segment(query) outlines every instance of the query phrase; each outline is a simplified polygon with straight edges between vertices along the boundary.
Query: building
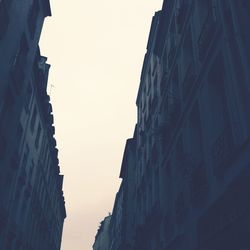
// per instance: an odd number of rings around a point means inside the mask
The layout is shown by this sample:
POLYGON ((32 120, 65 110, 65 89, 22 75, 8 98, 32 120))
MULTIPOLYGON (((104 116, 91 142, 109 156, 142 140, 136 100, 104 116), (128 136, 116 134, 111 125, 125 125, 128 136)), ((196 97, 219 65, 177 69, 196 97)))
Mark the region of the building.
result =
MULTIPOLYGON (((131 176, 135 176, 133 195, 130 200, 134 208, 127 221, 132 221, 129 250, 189 250, 250 249, 250 203, 248 198, 250 191, 250 146, 249 142, 250 134, 250 75, 249 71, 250 55, 250 37, 248 29, 250 5, 248 0, 229 0, 225 1, 215 0, 200 1, 196 0, 165 0, 161 11, 157 12, 153 19, 141 76, 141 80, 137 98, 138 119, 134 136, 135 146, 134 150, 135 162, 131 164, 132 172, 131 176)), ((121 237, 117 237, 114 250, 120 250, 124 245, 121 237)), ((119 210, 122 215, 128 206, 124 200, 119 210)), ((123 195, 127 191, 122 181, 121 187, 123 195)), ((126 225, 122 223, 120 231, 126 225)), ((110 221, 120 219, 115 217, 110 221)))
MULTIPOLYGON (((129 250, 134 243, 133 238, 134 240, 135 234, 135 224, 136 220, 134 212, 136 208, 136 195, 134 191, 136 182, 136 177, 134 174, 136 159, 135 151, 136 147, 136 140, 133 138, 127 140, 125 148, 121 167, 120 176, 122 182, 121 186, 123 190, 123 202, 121 211, 122 217, 121 226, 121 246, 117 249, 125 250, 129 250)), ((112 215, 112 220, 118 221, 113 216, 112 215)), ((115 236, 112 238, 115 239, 115 236)), ((112 213, 115 214, 115 212, 112 213)))
POLYGON ((135 221, 134 215, 135 205, 135 195, 134 193, 135 177, 133 173, 135 165, 135 149, 136 143, 134 139, 128 139, 126 143, 122 164, 120 175, 120 178, 122 178, 122 182, 120 186, 119 190, 116 195, 114 206, 112 214, 104 219, 97 233, 93 247, 93 250, 117 250, 115 249, 124 250, 129 250, 133 244, 134 231, 135 221), (103 240, 105 242, 103 245, 103 240))
POLYGON ((49 0, 27 0, 23 1, 13 0, 9 1, 3 0, 0 4, 0 122, 0 215, 0 249, 12 250, 45 250, 60 250, 63 223, 66 216, 64 201, 62 190, 63 178, 60 174, 58 156, 54 134, 52 107, 46 91, 49 71, 49 66, 46 62, 46 58, 40 55, 38 44, 45 16, 51 16, 49 0))
POLYGON ((110 240, 110 250, 120 249, 122 246, 123 241, 123 237, 122 232, 123 234, 123 224, 122 224, 124 220, 124 206, 125 202, 124 195, 124 186, 122 182, 119 189, 119 190, 116 195, 115 201, 114 204, 113 211, 109 228, 110 240))
POLYGON ((110 239, 109 228, 111 216, 110 214, 109 216, 105 217, 103 221, 101 223, 99 229, 95 238, 95 241, 93 246, 93 250, 109 250, 110 244, 110 239))

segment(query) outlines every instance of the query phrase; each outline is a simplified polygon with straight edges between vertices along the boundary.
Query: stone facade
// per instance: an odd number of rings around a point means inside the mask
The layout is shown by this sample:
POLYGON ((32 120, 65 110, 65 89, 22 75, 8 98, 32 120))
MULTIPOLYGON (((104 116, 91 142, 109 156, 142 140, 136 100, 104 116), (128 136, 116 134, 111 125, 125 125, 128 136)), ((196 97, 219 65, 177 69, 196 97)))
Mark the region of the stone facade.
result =
POLYGON ((111 232, 120 232, 112 229, 126 213, 127 206, 131 206, 131 211, 119 225, 122 232, 129 223, 130 233, 127 239, 113 236, 115 241, 113 250, 129 249, 134 250, 189 250, 250 249, 250 204, 249 200, 250 180, 250 146, 249 142, 250 134, 250 47, 250 36, 248 30, 250 3, 244 0, 209 0, 205 1, 195 0, 165 0, 161 11, 157 12, 153 19, 141 76, 141 80, 137 99, 138 119, 133 140, 133 153, 135 160, 128 164, 131 169, 128 176, 122 174, 123 180, 121 186, 122 193, 130 192, 129 201, 124 198, 119 209, 121 216, 114 216, 118 209, 115 204, 112 219, 111 232), (130 178, 134 179, 130 187, 125 187, 125 182, 130 178))
POLYGON ((40 55, 38 44, 45 16, 51 16, 49 0, 1 0, 0 5, 0 124, 0 200, 0 249, 13 250, 60 250, 63 223, 66 215, 62 191, 63 177, 60 173, 58 155, 54 133, 52 107, 46 90, 50 66, 46 62, 46 58, 40 55))

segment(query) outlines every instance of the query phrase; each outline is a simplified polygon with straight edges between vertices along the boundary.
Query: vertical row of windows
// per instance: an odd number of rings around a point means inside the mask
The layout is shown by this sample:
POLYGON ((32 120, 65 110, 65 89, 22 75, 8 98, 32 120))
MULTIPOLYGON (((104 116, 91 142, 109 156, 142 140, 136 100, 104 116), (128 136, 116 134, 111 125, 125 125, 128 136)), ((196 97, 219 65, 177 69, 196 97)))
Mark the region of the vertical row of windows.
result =
POLYGON ((212 1, 207 1, 205 2, 210 2, 203 6, 203 9, 206 9, 207 12, 206 17, 202 24, 200 35, 198 41, 198 52, 200 61, 203 61, 206 56, 207 53, 210 46, 210 44, 216 29, 216 21, 215 12, 212 3, 212 1))
POLYGON ((37 114, 37 109, 38 108, 34 107, 32 115, 30 124, 30 128, 33 133, 35 125, 37 114))
POLYGON ((20 160, 19 155, 17 151, 14 151, 14 152, 11 158, 11 167, 13 170, 17 170, 19 166, 20 162, 20 160))
MULTIPOLYGON (((33 112, 31 117, 30 126, 31 132, 33 133, 35 129, 38 113, 36 105, 33 109, 33 112)), ((40 123, 39 122, 36 128, 35 145, 36 149, 38 149, 40 142, 41 135, 42 131, 42 128, 40 123)))
MULTIPOLYGON (((5 93, 3 103, 2 114, 0 114, 1 126, 5 127, 7 123, 7 127, 9 121, 6 120, 9 118, 9 113, 13 111, 14 102, 15 100, 11 90, 10 86, 8 86, 5 93)), ((7 148, 7 141, 4 136, 0 131, 0 162, 3 161, 6 154, 7 148)), ((1 132, 1 127, 0 130, 1 132)), ((1 163, 0 165, 1 167, 1 163)), ((18 131, 17 132, 18 134, 18 131)))
POLYGON ((40 140, 41 132, 41 126, 42 125, 38 124, 37 132, 35 140, 35 147, 38 148, 40 140))
POLYGON ((250 10, 250 1, 248 0, 240 0, 236 2, 239 4, 238 7, 241 11, 240 16, 240 24, 242 28, 241 32, 242 36, 242 39, 245 46, 245 48, 248 54, 248 59, 250 56, 250 51, 249 46, 250 36, 248 30, 250 18, 249 14, 250 10))
POLYGON ((6 152, 6 148, 7 144, 5 139, 1 134, 0 137, 0 161, 3 160, 4 157, 6 152))
POLYGON ((28 179, 31 181, 34 169, 35 165, 33 160, 31 160, 31 162, 28 172, 28 179))
POLYGON ((16 136, 17 139, 18 144, 21 140, 23 133, 23 128, 21 123, 19 121, 17 128, 17 138, 16 136))
POLYGON ((224 59, 222 53, 221 53, 219 54, 218 54, 208 75, 208 93, 210 97, 211 102, 210 103, 211 114, 214 118, 210 121, 214 124, 211 124, 211 130, 213 131, 217 131, 223 128, 228 121, 228 117, 227 100, 225 91, 224 80, 225 73, 224 64, 224 59))
POLYGON ((193 60, 193 47, 192 34, 190 26, 189 27, 187 30, 187 32, 183 43, 182 50, 182 57, 183 69, 184 67, 183 73, 186 72, 186 71, 190 64, 193 60))
POLYGON ((191 91, 194 84, 195 78, 194 58, 193 42, 192 37, 191 27, 189 26, 187 30, 186 36, 183 43, 182 52, 182 70, 184 78, 183 81, 183 98, 185 99, 189 96, 190 92, 191 91))
POLYGON ((30 30, 31 37, 33 40, 35 32, 36 28, 37 19, 39 12, 40 9, 39 2, 38 0, 33 0, 33 2, 30 9, 28 20, 29 32, 30 30))
POLYGON ((9 22, 9 18, 6 7, 5 2, 5 0, 1 0, 0 3, 0 40, 4 37, 5 33, 6 33, 9 22))
POLYGON ((209 71, 207 79, 207 92, 209 99, 208 103, 209 111, 209 117, 206 121, 207 130, 205 135, 208 141, 208 144, 210 148, 210 154, 213 171, 214 175, 218 176, 222 176, 230 165, 230 160, 235 150, 235 147, 232 134, 232 127, 228 105, 227 91, 225 79, 226 72, 225 70, 224 55, 220 52, 216 57, 210 70, 209 71))
POLYGON ((9 112, 12 111, 12 110, 14 106, 15 101, 14 96, 10 87, 9 85, 6 90, 5 96, 4 99, 4 103, 3 110, 4 114, 2 115, 4 115, 9 112))
POLYGON ((188 142, 190 146, 189 149, 191 155, 195 156, 195 159, 197 159, 199 163, 200 161, 201 163, 203 155, 202 148, 202 135, 201 124, 199 106, 199 104, 200 103, 196 102, 190 115, 189 121, 189 125, 188 130, 189 131, 188 136, 189 140, 188 142))
POLYGON ((28 160, 28 158, 30 150, 28 145, 26 145, 23 158, 22 165, 22 167, 23 171, 26 167, 28 160))
MULTIPOLYGON (((7 86, 4 95, 1 118, 2 121, 3 120, 8 117, 9 119, 10 117, 7 113, 12 112, 15 104, 15 98, 16 100, 15 94, 19 95, 21 92, 23 87, 24 79, 24 67, 27 59, 28 47, 27 41, 25 35, 23 35, 20 42, 18 50, 14 58, 11 70, 11 74, 13 86, 7 86)), ((2 25, 0 21, 0 28, 1 26, 2 25)), ((1 4, 3 2, 0 2, 0 6, 1 4)))
POLYGON ((206 1, 202 0, 198 0, 197 2, 196 0, 196 5, 198 16, 199 14, 200 24, 203 25, 204 23, 204 22, 208 16, 210 11, 213 7, 213 0, 206 1))
POLYGON ((242 14, 240 19, 241 21, 240 23, 242 28, 241 32, 242 36, 242 41, 244 45, 244 49, 245 49, 248 62, 248 66, 250 62, 250 50, 249 46, 250 40, 250 35, 248 31, 249 30, 248 27, 250 19, 249 12, 250 14, 250 1, 246 0, 241 0, 241 6, 243 7, 239 8, 242 10, 242 14))
POLYGON ((177 29, 178 33, 182 33, 181 32, 185 23, 186 17, 187 19, 188 11, 188 4, 187 2, 189 1, 183 0, 179 0, 178 5, 179 5, 177 9, 176 18, 177 29))
POLYGON ((33 91, 30 83, 29 83, 26 89, 25 104, 25 108, 27 113, 29 110, 30 104, 32 95, 32 91, 33 91))
POLYGON ((223 16, 225 28, 227 34, 226 34, 229 41, 233 39, 234 39, 235 28, 235 24, 234 21, 230 4, 231 3, 227 1, 224 3, 223 10, 223 16))
POLYGON ((26 65, 28 50, 28 44, 25 35, 23 35, 21 39, 19 48, 16 54, 13 62, 11 74, 12 76, 14 87, 15 90, 17 94, 21 94, 20 93, 22 89, 25 76, 24 71, 25 65, 26 65))

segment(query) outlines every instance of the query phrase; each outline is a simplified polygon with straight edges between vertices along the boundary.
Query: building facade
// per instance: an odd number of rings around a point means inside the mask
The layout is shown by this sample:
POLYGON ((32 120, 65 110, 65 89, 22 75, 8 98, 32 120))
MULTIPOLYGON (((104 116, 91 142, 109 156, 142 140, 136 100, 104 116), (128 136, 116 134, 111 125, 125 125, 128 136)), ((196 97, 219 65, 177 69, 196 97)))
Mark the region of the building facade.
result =
POLYGON ((93 250, 109 250, 110 248, 110 241, 111 241, 110 237, 109 230, 111 215, 105 217, 103 221, 101 223, 99 229, 95 238, 95 241, 93 246, 93 250))
MULTIPOLYGON (((209 0, 205 1, 193 0, 165 0, 161 11, 157 12, 153 19, 141 76, 141 80, 137 98, 138 119, 133 140, 135 144, 134 150, 135 162, 129 165, 134 170, 129 174, 135 177, 131 199, 132 212, 125 221, 132 221, 128 250, 189 250, 250 249, 250 204, 249 200, 250 180, 250 146, 249 142, 250 134, 250 71, 250 37, 248 29, 250 5, 249 1, 239 0, 209 0)), ((118 236, 115 250, 120 250, 124 244, 118 236)), ((122 215, 128 205, 125 201, 120 209, 122 215)), ((129 190, 123 187, 123 194, 129 190)), ((121 223, 122 231, 125 224, 121 223)))
POLYGON ((46 90, 50 66, 46 62, 46 58, 40 55, 38 44, 45 17, 51 15, 49 0, 27 0, 23 1, 13 0, 9 1, 3 0, 0 4, 0 122, 0 200, 0 249, 13 250, 53 250, 60 250, 63 223, 66 215, 63 195, 62 191, 63 177, 60 173, 57 148, 54 133, 52 107, 46 90))

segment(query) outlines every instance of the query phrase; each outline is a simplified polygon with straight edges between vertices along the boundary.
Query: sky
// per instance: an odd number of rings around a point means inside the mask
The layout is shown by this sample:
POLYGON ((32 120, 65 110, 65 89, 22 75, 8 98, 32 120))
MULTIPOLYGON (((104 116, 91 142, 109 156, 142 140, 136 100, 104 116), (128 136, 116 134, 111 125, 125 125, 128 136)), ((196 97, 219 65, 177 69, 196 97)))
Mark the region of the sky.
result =
POLYGON ((46 19, 41 38, 40 45, 42 55, 48 57, 48 62, 51 66, 48 91, 51 95, 56 131, 56 135, 61 171, 64 176, 64 192, 66 204, 67 216, 64 226, 62 245, 62 250, 91 250, 97 230, 102 219, 112 211, 115 196, 120 184, 119 173, 126 140, 132 137, 136 120, 136 98, 140 80, 140 75, 152 18, 155 12, 161 9, 163 0, 128 0, 124 1, 116 0, 70 0, 51 0, 52 16, 46 19))

